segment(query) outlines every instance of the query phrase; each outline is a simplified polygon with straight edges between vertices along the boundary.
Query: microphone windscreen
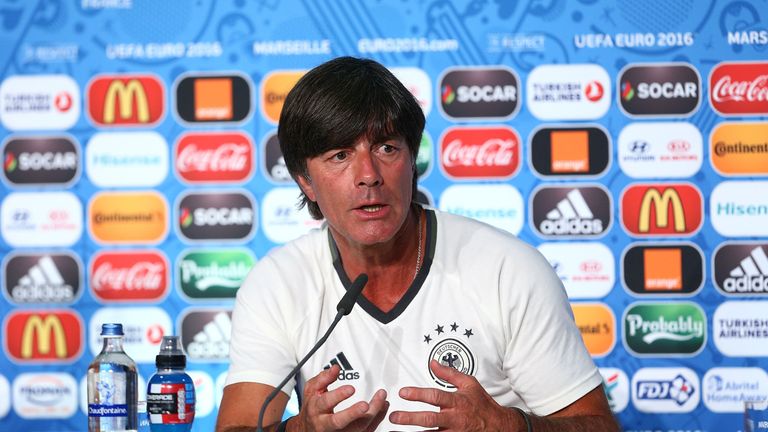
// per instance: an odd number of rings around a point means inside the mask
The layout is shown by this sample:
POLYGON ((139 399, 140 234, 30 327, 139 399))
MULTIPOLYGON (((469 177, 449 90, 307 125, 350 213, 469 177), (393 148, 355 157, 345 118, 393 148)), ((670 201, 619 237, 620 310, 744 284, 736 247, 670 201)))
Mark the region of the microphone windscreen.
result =
POLYGON ((368 280, 367 274, 362 273, 352 283, 350 287, 337 305, 337 312, 340 312, 344 315, 348 315, 352 309, 368 280))

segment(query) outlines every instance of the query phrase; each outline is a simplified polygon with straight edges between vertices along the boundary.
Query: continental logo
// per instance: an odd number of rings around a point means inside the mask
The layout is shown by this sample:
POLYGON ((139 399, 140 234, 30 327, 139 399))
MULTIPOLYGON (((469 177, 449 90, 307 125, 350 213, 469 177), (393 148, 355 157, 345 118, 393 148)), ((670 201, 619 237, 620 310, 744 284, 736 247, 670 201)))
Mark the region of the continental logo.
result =
POLYGON ((657 302, 655 303, 636 303, 629 306, 625 313, 623 321, 623 340, 627 349, 635 355, 643 356, 650 355, 662 357, 685 356, 694 356, 705 346, 707 334, 707 320, 704 312, 699 305, 689 302, 657 302))
POLYGON ((155 244, 161 242, 167 234, 168 230, 169 213, 167 204, 163 196, 155 192, 124 192, 106 193, 102 192, 94 196, 91 200, 88 207, 88 225, 90 234, 96 242, 108 244, 155 244))
POLYGON ((74 311, 56 310, 34 311, 26 310, 11 312, 4 322, 4 348, 9 358, 20 363, 70 363, 79 358, 83 350, 83 326, 81 318, 74 311))
POLYGON ((762 242, 745 242, 743 243, 727 243, 718 247, 714 253, 713 262, 713 277, 715 285, 722 294, 733 296, 743 295, 768 297, 768 243, 762 242))
POLYGON ((611 161, 611 144, 607 132, 601 127, 591 127, 578 127, 540 128, 533 133, 530 142, 530 163, 535 172, 542 176, 549 177, 589 177, 598 176, 605 172, 611 161))
POLYGON ((176 113, 184 123, 241 123, 249 117, 252 109, 251 97, 252 93, 252 86, 249 80, 243 75, 232 74, 228 75, 197 75, 190 74, 180 77, 174 85, 175 105, 176 113))
POLYGON ((232 240, 245 240, 252 236, 256 222, 256 204, 252 197, 244 192, 206 192, 204 193, 189 193, 182 196, 177 205, 177 225, 179 233, 186 239, 195 241, 232 240))
POLYGON ((616 341, 616 321, 611 309, 604 304, 599 303, 589 304, 577 303, 571 305, 577 327, 590 354, 595 357, 601 357, 610 353, 614 346, 616 341))
POLYGON ((270 122, 274 124, 278 123, 281 111, 286 97, 289 92, 307 71, 273 71, 265 76, 260 87, 260 97, 263 116, 270 122))
POLYGON ((619 87, 617 95, 621 109, 629 116, 689 116, 697 110, 701 99, 701 79, 696 69, 691 65, 684 63, 629 65, 620 72, 617 82, 619 87))
POLYGON ((179 258, 177 266, 177 275, 176 280, 183 294, 191 299, 232 299, 248 273, 255 262, 254 256, 246 249, 210 249, 206 250, 187 251, 179 258))
POLYGON ((517 112, 520 106, 519 99, 520 94, 519 80, 514 71, 508 68, 479 68, 472 68, 450 69, 443 73, 439 80, 440 96, 440 110, 447 118, 460 120, 475 119, 497 119, 504 120, 512 118, 517 112))
POLYGON ((768 122, 741 122, 739 123, 722 123, 716 126, 711 135, 710 142, 710 160, 714 169, 723 176, 763 176, 768 175, 768 122))
POLYGON ((88 116, 95 125, 100 127, 123 126, 140 126, 144 127, 158 124, 162 120, 165 110, 165 90, 162 82, 157 76, 146 74, 139 75, 104 75, 96 77, 88 84, 87 93, 88 116))
POLYGON ((632 244, 623 254, 621 271, 624 285, 631 294, 642 296, 675 296, 692 295, 699 291, 703 285, 704 277, 704 263, 703 254, 699 248, 693 244, 686 244, 666 243, 662 244, 632 244))
POLYGON ((79 146, 73 138, 64 136, 58 137, 13 137, 6 142, 3 149, 3 171, 8 181, 16 185, 42 185, 46 184, 67 185, 75 181, 80 172, 80 153, 79 146))
POLYGON ((703 198, 701 193, 695 186, 688 184, 636 184, 628 187, 621 196, 621 218, 624 228, 630 235, 639 236, 660 236, 683 237, 691 236, 697 232, 703 223, 703 198))

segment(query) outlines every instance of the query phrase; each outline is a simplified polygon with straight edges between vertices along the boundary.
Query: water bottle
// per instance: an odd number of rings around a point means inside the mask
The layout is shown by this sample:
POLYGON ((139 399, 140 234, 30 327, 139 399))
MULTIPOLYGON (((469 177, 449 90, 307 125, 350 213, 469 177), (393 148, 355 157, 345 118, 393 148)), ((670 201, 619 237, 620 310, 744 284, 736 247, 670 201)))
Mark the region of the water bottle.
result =
POLYGON ((88 367, 87 378, 88 422, 88 432, 95 432, 137 431, 137 406, 138 400, 136 363, 123 351, 123 329, 121 324, 108 323, 102 325, 103 348, 88 367))
POLYGON ((164 336, 159 353, 156 357, 157 372, 149 379, 147 393, 147 406, 150 428, 151 432, 186 432, 191 430, 195 412, 195 393, 194 384, 190 376, 184 371, 186 364, 186 359, 178 336, 164 336))

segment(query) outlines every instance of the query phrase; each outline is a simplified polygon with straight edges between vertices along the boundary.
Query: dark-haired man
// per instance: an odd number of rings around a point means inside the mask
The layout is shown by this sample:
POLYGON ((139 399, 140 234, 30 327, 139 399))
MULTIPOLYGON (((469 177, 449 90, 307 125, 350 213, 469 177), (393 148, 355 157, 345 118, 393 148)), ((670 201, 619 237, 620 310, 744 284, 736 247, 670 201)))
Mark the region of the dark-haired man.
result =
POLYGON ((428 428, 456 431, 508 430, 513 431, 612 431, 617 429, 601 386, 601 377, 581 341, 563 288, 547 261, 532 247, 506 233, 476 221, 414 204, 416 185, 415 163, 425 116, 411 94, 386 68, 371 60, 340 57, 309 71, 286 97, 278 132, 285 161, 313 218, 325 219, 324 227, 275 250, 258 262, 237 293, 230 350, 231 363, 217 424, 218 431, 252 430, 264 399, 324 332, 336 314, 336 304, 356 277, 364 272, 370 279, 351 314, 341 322, 334 333, 269 406, 264 422, 268 430, 317 431, 421 430, 428 428), (281 423, 280 419, 294 384, 303 396, 299 414, 281 423))

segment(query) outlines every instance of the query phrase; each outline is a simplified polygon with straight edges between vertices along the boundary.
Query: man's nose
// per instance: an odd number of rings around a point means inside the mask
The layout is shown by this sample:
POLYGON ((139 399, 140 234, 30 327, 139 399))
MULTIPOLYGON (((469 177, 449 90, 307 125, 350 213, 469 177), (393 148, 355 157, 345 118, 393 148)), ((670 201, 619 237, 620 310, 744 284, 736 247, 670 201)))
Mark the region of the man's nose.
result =
POLYGON ((379 185, 381 182, 381 178, 377 162, 371 153, 367 152, 357 154, 356 156, 355 165, 356 185, 361 186, 366 186, 370 187, 379 185))

